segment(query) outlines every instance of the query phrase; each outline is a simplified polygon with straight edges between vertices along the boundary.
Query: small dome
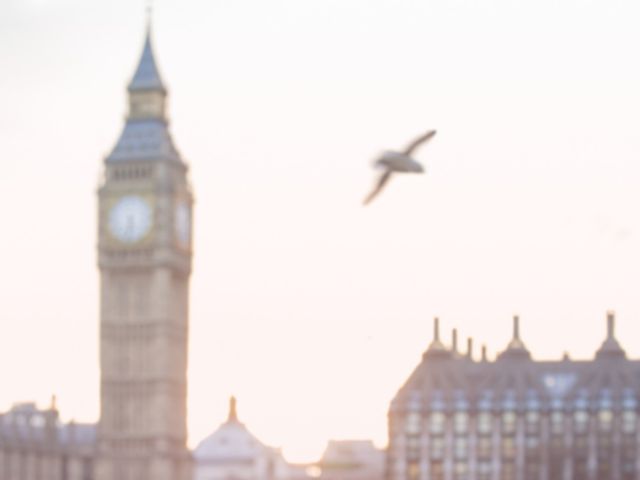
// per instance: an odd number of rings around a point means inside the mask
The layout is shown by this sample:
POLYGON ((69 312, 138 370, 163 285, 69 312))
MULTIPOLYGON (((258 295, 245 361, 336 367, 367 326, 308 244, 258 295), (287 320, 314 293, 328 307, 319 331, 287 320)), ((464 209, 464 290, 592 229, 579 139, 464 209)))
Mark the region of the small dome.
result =
POLYGON ((237 417, 235 397, 230 399, 230 407, 229 416, 226 422, 221 425, 216 431, 202 441, 197 447, 194 452, 194 457, 196 461, 211 462, 223 462, 252 461, 261 456, 269 449, 258 440, 237 417))
POLYGON ((247 429, 241 422, 227 422, 222 425, 212 434, 203 440, 194 451, 194 457, 198 460, 210 461, 251 459, 252 460, 259 456, 266 448, 247 429))

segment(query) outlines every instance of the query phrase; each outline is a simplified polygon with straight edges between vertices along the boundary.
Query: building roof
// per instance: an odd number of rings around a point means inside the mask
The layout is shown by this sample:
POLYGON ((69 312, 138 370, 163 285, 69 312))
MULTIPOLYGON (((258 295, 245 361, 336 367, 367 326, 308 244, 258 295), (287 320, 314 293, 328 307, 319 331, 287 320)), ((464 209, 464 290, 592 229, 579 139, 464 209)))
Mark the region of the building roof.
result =
POLYGON ((318 465, 324 468, 356 468, 365 466, 382 468, 384 464, 384 452, 376 448, 371 440, 330 440, 318 465))
POLYGON ((96 441, 96 434, 97 428, 95 424, 81 424, 73 422, 64 424, 59 421, 58 412, 53 405, 50 409, 41 410, 33 403, 16 404, 9 412, 0 415, 0 443, 21 444, 41 444, 42 446, 67 448, 76 447, 94 448, 96 441))
MULTIPOLYGON (((147 117, 140 118, 130 115, 127 119, 119 138, 113 149, 106 157, 106 163, 133 161, 165 161, 182 162, 180 155, 175 146, 170 133, 168 122, 164 115, 164 106, 162 111, 147 117)), ((128 87, 131 102, 134 94, 141 91, 159 91, 165 94, 166 90, 159 74, 153 53, 150 36, 150 29, 147 29, 143 51, 137 69, 128 87)), ((151 102, 158 101, 147 98, 143 102, 151 102)), ((164 105, 164 100, 160 101, 164 105)))
POLYGON ((153 90, 158 90, 166 93, 166 89, 160 75, 153 52, 151 37, 151 30, 149 26, 146 33, 144 45, 141 57, 132 79, 128 86, 128 91, 153 90))
POLYGON ((506 350, 502 352, 495 362, 483 361, 477 362, 459 355, 441 353, 438 345, 438 355, 426 353, 403 387, 398 392, 391 405, 391 412, 460 409, 514 409, 518 408, 547 409, 586 403, 590 409, 603 404, 614 404, 619 406, 640 400, 640 361, 627 360, 613 332, 614 319, 611 313, 608 318, 608 336, 593 361, 573 361, 566 357, 558 361, 534 361, 520 338, 518 320, 514 319, 514 335, 506 350))
POLYGON ((200 442, 194 451, 194 457, 197 462, 204 463, 249 463, 273 450, 261 443, 238 418, 235 398, 231 397, 230 402, 229 414, 227 420, 217 430, 200 442))
POLYGON ((106 162, 115 162, 136 160, 153 161, 164 160, 181 162, 181 158, 174 144, 166 121, 159 119, 129 119, 126 123, 120 136, 113 150, 107 157, 106 162))

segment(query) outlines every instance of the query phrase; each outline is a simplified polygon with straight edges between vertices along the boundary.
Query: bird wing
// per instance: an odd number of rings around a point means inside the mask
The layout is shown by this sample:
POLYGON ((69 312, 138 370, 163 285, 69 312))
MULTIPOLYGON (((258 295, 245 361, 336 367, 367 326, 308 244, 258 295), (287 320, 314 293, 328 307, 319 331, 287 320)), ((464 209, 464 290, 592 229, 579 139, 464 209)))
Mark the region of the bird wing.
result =
POLYGON ((420 145, 425 142, 429 140, 436 134, 436 130, 431 130, 414 140, 411 144, 409 144, 403 153, 410 156, 415 149, 420 145))
POLYGON ((365 199, 363 203, 365 205, 369 204, 378 194, 382 189, 389 179, 392 173, 392 170, 386 170, 380 177, 377 183, 372 191, 365 199))

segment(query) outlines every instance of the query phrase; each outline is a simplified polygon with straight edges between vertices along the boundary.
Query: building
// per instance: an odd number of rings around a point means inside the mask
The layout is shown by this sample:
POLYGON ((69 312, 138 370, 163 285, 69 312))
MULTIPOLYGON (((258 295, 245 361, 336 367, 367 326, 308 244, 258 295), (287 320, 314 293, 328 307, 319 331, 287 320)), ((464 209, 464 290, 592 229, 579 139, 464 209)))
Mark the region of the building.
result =
POLYGON ((139 64, 128 87, 129 110, 123 130, 112 151, 104 160, 104 176, 98 192, 98 263, 100 271, 100 325, 101 413, 99 425, 60 424, 56 407, 40 411, 32 404, 18 405, 0 417, 0 480, 191 480, 191 455, 187 448, 186 413, 187 379, 188 299, 192 252, 191 225, 193 199, 187 176, 188 168, 173 144, 166 114, 167 89, 160 76, 154 57, 148 28, 139 64))
POLYGON ((0 415, 0 480, 92 480, 95 457, 95 443, 96 429, 95 425, 79 424, 72 422, 63 425, 59 420, 58 412, 54 400, 49 409, 41 410, 31 403, 16 404, 9 412, 0 415))
POLYGON ((288 464, 284 459, 279 449, 267 446, 257 439, 238 418, 235 398, 231 397, 230 402, 229 414, 226 421, 210 435, 200 442, 194 452, 194 480, 307 480, 306 466, 297 466, 288 464))
POLYGON ((322 480, 384 480, 385 452, 376 448, 371 440, 330 440, 320 461, 317 465, 317 477, 322 480))
POLYGON ((519 334, 519 321, 515 317, 513 339, 495 361, 488 361, 484 348, 481 361, 472 359, 470 343, 467 355, 458 352, 454 336, 453 348, 446 348, 441 341, 436 318, 434 338, 420 363, 392 401, 389 412, 388 480, 635 480, 640 479, 640 446, 638 416, 640 388, 640 360, 629 360, 614 335, 614 315, 609 313, 607 338, 590 361, 573 361, 566 357, 558 361, 534 361, 519 334))
POLYGON ((190 478, 191 459, 187 446, 186 411, 187 385, 188 303, 192 253, 191 224, 193 199, 188 178, 188 168, 175 147, 171 137, 166 113, 167 91, 154 58, 150 32, 148 28, 141 58, 128 88, 128 114, 123 130, 112 151, 104 160, 104 176, 98 192, 98 260, 101 287, 100 329, 101 411, 97 441, 98 456, 96 480, 186 480, 190 478))

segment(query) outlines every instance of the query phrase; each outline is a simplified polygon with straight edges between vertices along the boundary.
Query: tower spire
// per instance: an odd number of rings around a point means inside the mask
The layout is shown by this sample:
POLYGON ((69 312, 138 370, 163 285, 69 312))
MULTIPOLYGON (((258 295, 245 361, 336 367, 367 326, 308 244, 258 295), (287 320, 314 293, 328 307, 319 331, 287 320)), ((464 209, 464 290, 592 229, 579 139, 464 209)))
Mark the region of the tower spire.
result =
POLYGON ((508 345, 506 350, 500 355, 500 358, 507 357, 517 357, 530 358, 530 354, 520 336, 520 320, 518 315, 513 315, 513 329, 512 338, 508 345))
POLYGON ((430 355, 434 353, 448 353, 446 348, 440 339, 440 327, 439 318, 435 316, 433 323, 433 339, 427 350, 424 354, 424 356, 430 355))
POLYGON ((607 335, 605 340, 596 354, 596 358, 611 358, 620 357, 624 358, 626 355, 615 336, 615 312, 611 310, 607 312, 607 335))
POLYGON ((154 55, 152 46, 151 35, 151 11, 147 10, 147 22, 143 50, 137 67, 131 81, 128 86, 129 93, 141 91, 154 91, 166 94, 166 89, 160 75, 154 55))
POLYGON ((146 29, 148 35, 150 33, 151 27, 153 11, 153 0, 147 0, 146 9, 146 29))
POLYGON ((520 320, 518 315, 513 315, 513 327, 512 339, 509 344, 507 348, 508 349, 526 350, 526 348, 520 337, 520 320))

